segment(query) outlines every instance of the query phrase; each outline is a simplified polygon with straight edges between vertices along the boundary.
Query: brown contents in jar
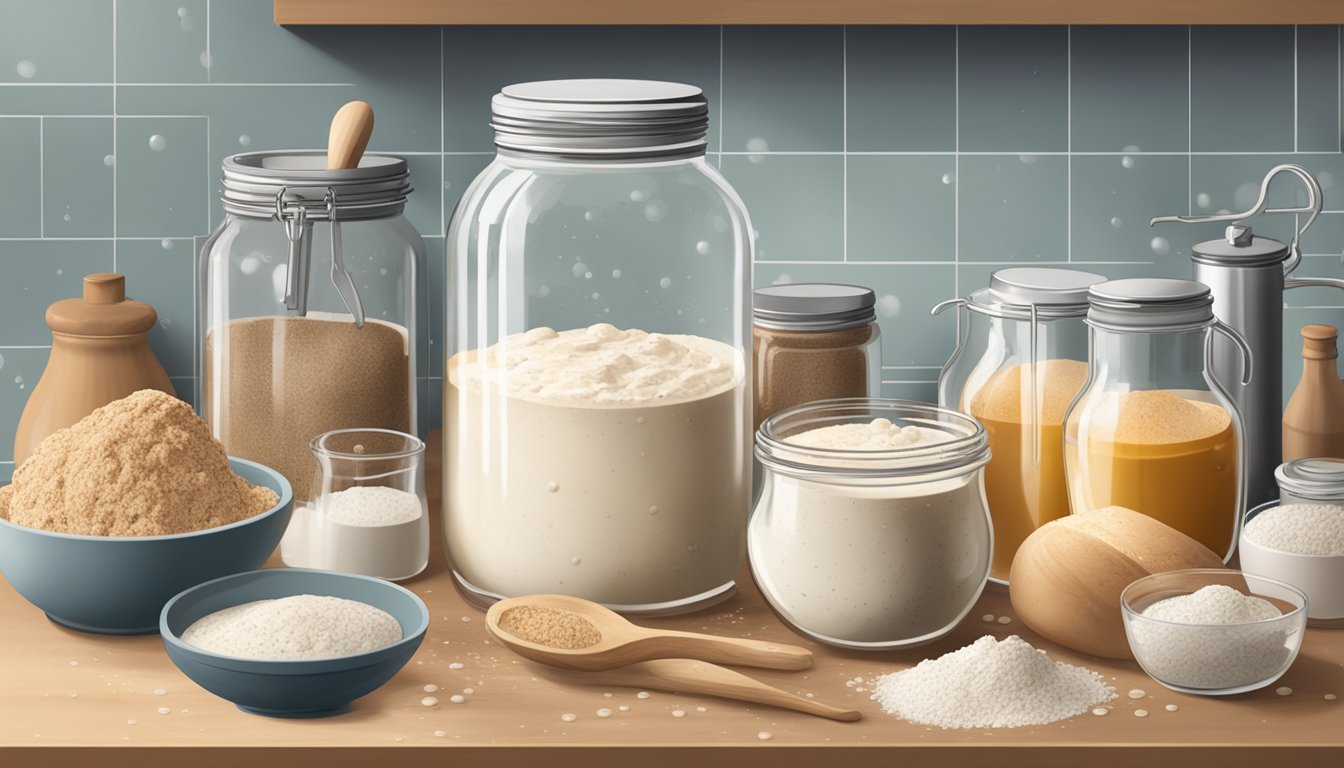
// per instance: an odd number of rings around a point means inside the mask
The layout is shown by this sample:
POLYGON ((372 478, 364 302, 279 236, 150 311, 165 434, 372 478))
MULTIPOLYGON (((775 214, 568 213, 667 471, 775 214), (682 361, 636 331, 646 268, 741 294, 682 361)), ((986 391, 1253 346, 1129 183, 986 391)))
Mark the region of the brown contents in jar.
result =
POLYGON ((500 616, 499 627, 508 633, 525 641, 558 649, 581 649, 596 645, 601 639, 601 634, 597 627, 584 617, 572 612, 542 606, 522 605, 507 610, 500 616))
POLYGON ((14 474, 13 484, 0 490, 0 517, 21 526, 68 534, 123 537, 179 534, 231 524, 258 515, 274 507, 278 500, 274 490, 253 486, 233 473, 222 445, 211 436, 208 426, 183 401, 157 390, 143 390, 99 408, 72 426, 49 435, 14 474))
POLYGON ((861 327, 827 332, 797 332, 753 327, 754 378, 753 430, 759 429, 761 423, 775 413, 800 404, 824 399, 868 396, 868 360, 865 346, 873 337, 877 326, 871 324, 861 327))
POLYGON ((1081 512, 1112 505, 1128 507, 1154 518, 1192 537, 1223 558, 1230 553, 1235 542, 1239 490, 1237 438, 1231 416, 1220 404, 1203 400, 1207 393, 1164 390, 1106 393, 1080 417, 1070 420, 1066 446, 1073 512, 1081 512))
POLYGON ((972 395, 968 411, 985 425, 992 455, 984 475, 986 496, 994 526, 994 555, 990 576, 1007 581, 1014 555, 1027 536, 1044 524, 1069 514, 1068 492, 1063 461, 1063 421, 1066 409, 1087 378, 1088 364, 1080 361, 1059 359, 1036 362, 1036 391, 1040 393, 1033 425, 1031 371, 1026 363, 1002 369, 972 395), (1040 463, 1035 462, 1038 440, 1040 463))
POLYGON ((307 317, 258 317, 232 321, 209 332, 205 340, 204 403, 208 420, 231 455, 252 460, 277 470, 291 482, 296 500, 310 497, 317 468, 309 447, 311 439, 330 430, 346 428, 380 428, 411 432, 408 331, 400 326, 370 319, 359 329, 348 316, 310 312, 307 317))

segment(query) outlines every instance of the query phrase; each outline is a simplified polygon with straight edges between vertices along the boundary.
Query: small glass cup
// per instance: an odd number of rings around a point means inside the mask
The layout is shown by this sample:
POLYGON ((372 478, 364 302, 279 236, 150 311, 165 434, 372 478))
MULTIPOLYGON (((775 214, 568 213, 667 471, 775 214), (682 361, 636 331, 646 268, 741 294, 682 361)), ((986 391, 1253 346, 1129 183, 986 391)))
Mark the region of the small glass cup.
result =
POLYGON ((424 471, 424 443, 412 435, 388 429, 341 429, 320 434, 309 443, 318 467, 309 501, 302 507, 296 506, 294 518, 281 543, 281 556, 286 565, 346 572, 399 581, 417 576, 428 563, 429 537, 424 471))
POLYGON ((1229 569, 1188 569, 1149 575, 1130 584, 1121 595, 1125 631, 1136 660, 1148 675, 1170 689, 1189 694, 1221 696, 1248 692, 1271 685, 1285 673, 1296 658, 1302 644, 1307 615, 1307 596, 1295 587, 1273 579, 1229 569), (1159 600, 1191 594, 1208 585, 1224 585, 1272 603, 1283 615, 1260 621, 1231 624, 1186 624, 1144 616, 1142 612, 1159 600))

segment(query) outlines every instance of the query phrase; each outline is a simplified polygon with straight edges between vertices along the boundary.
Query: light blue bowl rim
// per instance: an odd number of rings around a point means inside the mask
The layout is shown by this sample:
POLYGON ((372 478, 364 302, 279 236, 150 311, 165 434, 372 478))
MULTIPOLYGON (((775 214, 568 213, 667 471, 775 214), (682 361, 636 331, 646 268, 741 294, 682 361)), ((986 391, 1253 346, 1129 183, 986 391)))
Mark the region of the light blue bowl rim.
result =
POLYGON ((163 641, 178 651, 196 658, 200 663, 226 670, 278 675, 324 674, 340 670, 351 670, 380 663, 387 656, 395 656, 408 645, 419 645, 427 631, 430 621, 429 611, 421 598, 406 588, 379 578, 341 572, 286 567, 282 568, 261 569, 228 575, 190 587, 169 600, 160 612, 159 629, 163 641), (190 599, 195 592, 223 582, 245 578, 284 578, 286 574, 314 574, 324 579, 368 582, 376 584, 380 588, 402 593, 410 598, 419 610, 419 623, 413 628, 402 627, 404 637, 396 643, 360 654, 314 659, 282 660, 270 660, 239 657, 215 653, 186 643, 168 627, 168 614, 179 602, 190 599))
POLYGON ((183 533, 152 536, 103 536, 76 534, 49 531, 15 524, 0 517, 0 525, 20 531, 55 538, 82 541, 110 542, 113 546, 132 543, 177 540, 216 533, 241 527, 258 522, 282 510, 291 504, 293 499, 292 486, 284 476, 268 466, 255 462, 230 456, 228 460, 231 466, 239 465, 260 471, 276 483, 280 489, 279 498, 275 506, 264 512, 226 525, 183 533))

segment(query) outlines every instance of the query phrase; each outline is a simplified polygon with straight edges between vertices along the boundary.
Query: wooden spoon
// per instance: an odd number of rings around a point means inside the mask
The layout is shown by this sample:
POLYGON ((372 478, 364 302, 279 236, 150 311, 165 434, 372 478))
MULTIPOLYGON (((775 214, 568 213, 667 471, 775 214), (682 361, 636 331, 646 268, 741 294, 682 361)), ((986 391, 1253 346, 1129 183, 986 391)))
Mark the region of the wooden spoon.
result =
POLYGON ((739 673, 707 662, 689 659, 662 659, 643 662, 612 670, 585 673, 581 676, 573 672, 554 672, 546 676, 565 682, 607 686, 628 686, 691 695, 705 695, 778 707, 834 720, 850 722, 861 719, 860 711, 837 708, 781 690, 739 673))
POLYGON ((364 101, 352 101, 342 106, 333 117, 330 128, 326 168, 332 170, 356 168, 369 142, 373 128, 374 116, 371 107, 364 101))
POLYGON ((787 644, 668 630, 656 630, 635 625, 609 609, 589 601, 561 595, 534 595, 503 600, 493 605, 486 614, 486 628, 491 635, 523 657, 551 666, 582 671, 611 669, 653 659, 691 659, 783 670, 799 670, 811 667, 812 655, 808 649, 787 644), (500 620, 510 609, 529 606, 575 614, 601 634, 597 643, 583 648, 561 648, 531 641, 500 627, 500 620))

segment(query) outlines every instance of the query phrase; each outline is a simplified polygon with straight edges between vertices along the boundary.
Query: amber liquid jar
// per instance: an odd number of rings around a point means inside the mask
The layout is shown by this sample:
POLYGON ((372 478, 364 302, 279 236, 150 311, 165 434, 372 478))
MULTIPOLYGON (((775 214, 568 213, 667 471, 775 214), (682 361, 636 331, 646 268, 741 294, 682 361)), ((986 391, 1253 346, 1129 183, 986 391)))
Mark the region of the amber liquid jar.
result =
POLYGON ((805 403, 836 398, 875 397, 880 395, 881 377, 880 329, 876 321, 874 292, 864 287, 840 284, 804 283, 773 286, 756 290, 753 297, 753 430, 758 429, 765 419, 782 410, 805 403))

